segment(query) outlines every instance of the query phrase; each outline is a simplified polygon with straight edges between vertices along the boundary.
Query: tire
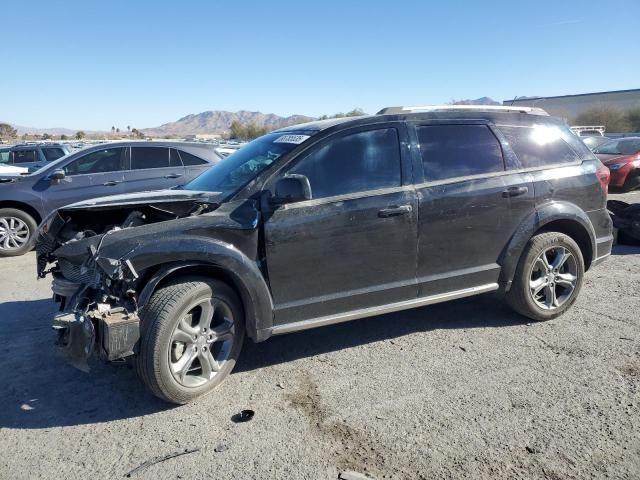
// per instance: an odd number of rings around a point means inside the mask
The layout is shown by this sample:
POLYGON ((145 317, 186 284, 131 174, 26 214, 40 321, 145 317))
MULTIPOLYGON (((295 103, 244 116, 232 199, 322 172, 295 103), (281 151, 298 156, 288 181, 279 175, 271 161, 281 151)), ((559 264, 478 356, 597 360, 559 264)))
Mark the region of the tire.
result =
POLYGON ((10 208, 2 208, 0 211, 0 257, 20 256, 31 250, 35 241, 36 236, 37 224, 32 216, 21 210, 10 208))
POLYGON ((522 255, 518 264, 512 285, 506 296, 507 303, 518 313, 535 321, 546 321, 560 316, 575 302, 582 286, 584 275, 584 260, 580 249, 572 238, 559 232, 546 232, 533 236, 530 240, 522 255), (570 253, 571 257, 567 257, 557 273, 552 272, 555 261, 559 262, 561 258, 554 255, 570 253), (552 269, 548 271, 541 257, 543 252, 552 269), (538 289, 542 285, 541 293, 534 295, 532 288, 538 289), (575 276, 575 282, 570 282, 571 276, 575 276), (574 285, 572 291, 570 284, 574 285))
POLYGON ((234 290, 224 283, 209 277, 180 277, 159 288, 140 312, 142 329, 138 355, 136 359, 138 375, 154 395, 165 401, 177 404, 184 404, 213 390, 227 377, 234 367, 240 353, 244 338, 244 312, 242 304, 234 290), (213 319, 207 334, 202 332, 202 321, 209 298, 214 301, 213 319), (229 336, 221 332, 228 328, 232 333, 232 338, 208 344, 203 341, 202 336, 214 336, 220 331, 221 339, 229 336), (233 326, 227 327, 230 315, 233 326), (216 356, 224 357, 224 361, 219 362, 216 356), (204 366, 209 363, 206 375, 204 366), (213 356, 213 362, 205 360, 213 356), (192 355, 192 363, 188 364, 192 355))

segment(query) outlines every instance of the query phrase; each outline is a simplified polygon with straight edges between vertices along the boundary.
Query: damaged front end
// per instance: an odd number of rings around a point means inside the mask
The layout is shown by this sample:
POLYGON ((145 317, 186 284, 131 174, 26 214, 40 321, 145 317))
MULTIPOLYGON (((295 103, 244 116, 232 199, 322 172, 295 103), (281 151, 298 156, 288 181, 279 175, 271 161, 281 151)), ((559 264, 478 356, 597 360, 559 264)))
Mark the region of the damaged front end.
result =
POLYGON ((188 194, 173 193, 169 199, 137 194, 141 198, 118 201, 119 197, 108 197, 67 207, 49 215, 40 228, 36 245, 38 278, 52 276, 53 299, 61 306, 51 325, 57 334, 56 345, 70 364, 84 371, 88 371, 93 360, 123 361, 135 354, 140 336, 140 319, 138 315, 137 286, 139 275, 129 258, 137 248, 136 242, 129 242, 125 250, 116 255, 104 253, 103 244, 120 233, 141 226, 200 214, 215 209, 218 205, 192 193, 188 194))

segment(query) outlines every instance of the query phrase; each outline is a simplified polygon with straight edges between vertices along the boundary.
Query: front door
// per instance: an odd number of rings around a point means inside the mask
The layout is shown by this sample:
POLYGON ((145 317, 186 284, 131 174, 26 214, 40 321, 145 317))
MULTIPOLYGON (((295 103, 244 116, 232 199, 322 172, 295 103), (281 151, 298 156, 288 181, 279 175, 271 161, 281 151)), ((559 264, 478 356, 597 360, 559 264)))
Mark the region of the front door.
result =
POLYGON ((275 208, 265 213, 265 235, 268 276, 275 304, 275 324, 303 321, 416 298, 417 205, 416 196, 411 184, 410 169, 402 167, 409 164, 405 129, 404 124, 392 124, 385 127, 355 129, 329 138, 286 168, 284 173, 303 174, 310 180, 312 199, 275 208))

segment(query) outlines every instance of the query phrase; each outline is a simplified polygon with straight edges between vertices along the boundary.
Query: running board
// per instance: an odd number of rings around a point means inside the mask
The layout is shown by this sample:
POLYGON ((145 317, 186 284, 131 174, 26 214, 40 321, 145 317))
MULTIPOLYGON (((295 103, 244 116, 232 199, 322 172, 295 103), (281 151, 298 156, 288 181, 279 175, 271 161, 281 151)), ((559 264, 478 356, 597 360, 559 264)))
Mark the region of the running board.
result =
POLYGON ((488 284, 454 291, 385 305, 356 310, 341 314, 325 316, 307 320, 274 326, 271 331, 272 335, 277 335, 345 322, 358 319, 429 305, 471 296, 497 290, 500 286, 496 283, 488 284))

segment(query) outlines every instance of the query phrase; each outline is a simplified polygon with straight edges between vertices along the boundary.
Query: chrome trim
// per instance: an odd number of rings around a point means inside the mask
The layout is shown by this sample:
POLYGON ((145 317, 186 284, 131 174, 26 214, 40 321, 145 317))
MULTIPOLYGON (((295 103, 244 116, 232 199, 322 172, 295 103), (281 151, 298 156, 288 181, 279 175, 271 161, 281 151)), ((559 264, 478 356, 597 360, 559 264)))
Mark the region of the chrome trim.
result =
POLYGON ((413 299, 380 306, 361 309, 339 314, 326 316, 307 320, 280 325, 277 325, 272 328, 272 335, 278 335, 318 327, 389 313, 424 306, 461 298, 497 290, 500 286, 496 283, 491 283, 470 288, 413 299))

